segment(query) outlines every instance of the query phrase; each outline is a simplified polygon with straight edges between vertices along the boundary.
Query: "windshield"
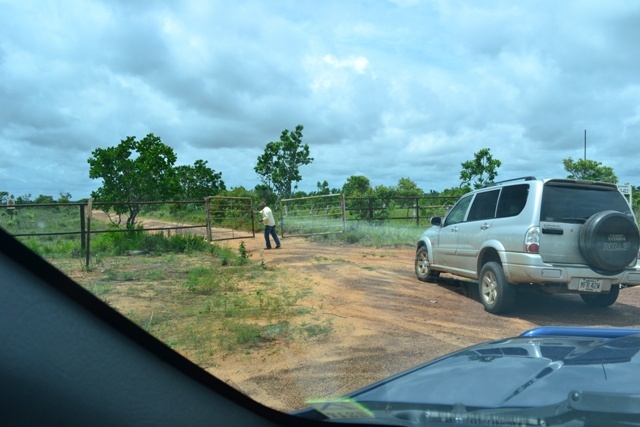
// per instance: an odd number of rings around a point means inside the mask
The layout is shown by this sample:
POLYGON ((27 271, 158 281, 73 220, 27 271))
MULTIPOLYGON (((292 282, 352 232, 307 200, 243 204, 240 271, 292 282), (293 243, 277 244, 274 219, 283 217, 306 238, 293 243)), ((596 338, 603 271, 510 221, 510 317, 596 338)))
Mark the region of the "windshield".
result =
POLYGON ((399 0, 377 2, 216 0, 134 2, 106 0, 0 0, 0 105, 0 227, 144 332, 242 394, 267 407, 303 418, 327 419, 313 402, 336 402, 403 372, 410 386, 371 390, 355 399, 367 411, 389 402, 490 408, 544 406, 564 400, 571 391, 640 394, 640 375, 633 370, 637 357, 635 343, 627 349, 589 340, 466 348, 515 337, 538 326, 640 328, 640 274, 636 219, 640 198, 635 148, 640 135, 636 69, 640 3, 619 1, 589 4, 546 1, 508 5, 502 2, 399 0), (486 392, 485 376, 506 381, 498 395, 486 392), (422 371, 413 369, 453 353, 458 355, 422 371), (599 217, 587 228, 585 220, 607 210, 624 213, 599 217), (607 377, 611 387, 593 387, 589 379, 607 377), (618 188, 588 185, 594 181, 618 184, 618 188), (580 231, 586 229, 598 238, 596 245, 580 231), (524 386, 547 368, 554 372, 524 386))

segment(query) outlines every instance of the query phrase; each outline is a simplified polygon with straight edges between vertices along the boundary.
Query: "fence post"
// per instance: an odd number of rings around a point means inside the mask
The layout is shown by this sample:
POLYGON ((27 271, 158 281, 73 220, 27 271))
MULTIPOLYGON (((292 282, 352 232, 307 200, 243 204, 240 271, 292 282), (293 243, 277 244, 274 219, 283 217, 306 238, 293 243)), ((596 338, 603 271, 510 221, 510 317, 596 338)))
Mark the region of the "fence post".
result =
POLYGON ((81 235, 81 251, 84 251, 86 248, 86 239, 85 216, 85 212, 84 205, 80 205, 80 225, 81 231, 80 229, 81 235))
POLYGON ((210 203, 211 197, 205 197, 205 204, 206 226, 206 230, 207 240, 210 245, 212 241, 211 219, 210 218, 210 203))
POLYGON ((373 206, 373 198, 369 198, 369 217, 370 221, 373 221, 374 217, 373 206))
POLYGON ((288 205, 284 204, 283 205, 282 199, 279 203, 280 208, 280 212, 279 217, 280 215, 279 221, 281 229, 281 237, 285 237, 284 215, 284 210, 287 209, 287 215, 288 213, 288 205))
POLYGON ((254 239, 255 237, 255 212, 253 206, 253 199, 250 199, 249 202, 251 213, 251 226, 253 237, 254 239))
POLYGON ((89 267, 90 257, 90 239, 91 229, 92 207, 92 198, 89 198, 88 201, 87 225, 86 244, 86 267, 89 267))
POLYGON ((344 193, 342 193, 341 196, 341 205, 343 228, 343 233, 347 232, 346 231, 346 202, 344 193))
POLYGON ((419 226, 420 211, 419 208, 419 197, 416 197, 415 202, 415 206, 414 208, 415 210, 416 226, 419 226))

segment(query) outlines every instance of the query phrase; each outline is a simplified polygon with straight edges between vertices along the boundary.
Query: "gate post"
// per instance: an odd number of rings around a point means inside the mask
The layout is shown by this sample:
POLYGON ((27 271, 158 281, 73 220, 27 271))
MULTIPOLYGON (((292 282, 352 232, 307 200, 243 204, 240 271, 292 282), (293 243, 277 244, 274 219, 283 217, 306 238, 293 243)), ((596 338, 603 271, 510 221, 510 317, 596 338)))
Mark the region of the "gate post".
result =
POLYGON ((347 232, 346 231, 346 202, 344 193, 342 193, 341 196, 341 209, 343 228, 343 233, 347 232))
POLYGON ((81 237, 81 251, 84 251, 86 247, 86 238, 85 217, 85 210, 84 205, 81 204, 79 207, 80 209, 80 225, 81 231, 80 229, 81 237))
POLYGON ((210 216, 210 203, 211 197, 205 197, 205 204, 206 226, 206 230, 207 240, 210 245, 212 241, 211 219, 210 216))

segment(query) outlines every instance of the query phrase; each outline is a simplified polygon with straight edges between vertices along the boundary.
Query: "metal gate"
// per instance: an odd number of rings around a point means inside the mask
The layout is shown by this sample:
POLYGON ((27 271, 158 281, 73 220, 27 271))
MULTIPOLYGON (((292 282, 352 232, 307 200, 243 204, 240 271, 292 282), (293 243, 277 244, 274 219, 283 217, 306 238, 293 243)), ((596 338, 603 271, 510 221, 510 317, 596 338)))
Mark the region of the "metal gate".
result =
POLYGON ((281 200, 279 204, 279 213, 281 232, 281 236, 305 236, 327 234, 343 233, 346 228, 345 203, 345 199, 343 194, 334 194, 330 195, 325 195, 281 200))

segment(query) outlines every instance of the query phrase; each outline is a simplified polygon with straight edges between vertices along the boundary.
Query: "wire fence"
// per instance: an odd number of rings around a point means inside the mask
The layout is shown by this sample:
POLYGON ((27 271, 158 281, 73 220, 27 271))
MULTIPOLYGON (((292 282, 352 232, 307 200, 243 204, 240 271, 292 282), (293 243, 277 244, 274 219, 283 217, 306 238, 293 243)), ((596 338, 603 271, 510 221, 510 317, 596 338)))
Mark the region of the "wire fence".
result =
MULTIPOLYGON (((91 237, 104 233, 148 232, 153 233, 190 233, 200 235, 209 242, 237 239, 255 238, 256 230, 263 227, 256 220, 252 199, 248 197, 232 197, 214 196, 202 200, 105 203, 90 200, 78 203, 16 204, 0 211, 0 226, 16 237, 35 238, 50 240, 56 237, 74 239, 89 263, 91 237), (131 215, 135 215, 134 226, 126 226, 131 215)), ((383 198, 347 198, 342 193, 282 200, 275 209, 281 236, 305 236, 345 232, 352 221, 373 224, 388 224, 412 227, 426 226, 430 216, 442 216, 455 201, 456 197, 438 197, 434 196, 383 198)))
POLYGON ((255 237, 255 224, 253 214, 252 199, 247 197, 216 197, 199 200, 160 202, 105 203, 89 201, 82 203, 27 204, 15 204, 0 213, 0 226, 16 237, 50 240, 57 236, 77 240, 81 252, 85 253, 88 266, 91 250, 91 237, 104 233, 128 233, 133 232, 166 233, 189 233, 203 236, 208 242, 255 237), (136 213, 135 227, 126 225, 132 211, 136 213))

